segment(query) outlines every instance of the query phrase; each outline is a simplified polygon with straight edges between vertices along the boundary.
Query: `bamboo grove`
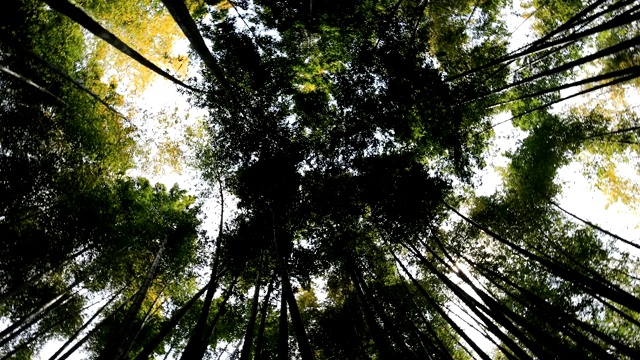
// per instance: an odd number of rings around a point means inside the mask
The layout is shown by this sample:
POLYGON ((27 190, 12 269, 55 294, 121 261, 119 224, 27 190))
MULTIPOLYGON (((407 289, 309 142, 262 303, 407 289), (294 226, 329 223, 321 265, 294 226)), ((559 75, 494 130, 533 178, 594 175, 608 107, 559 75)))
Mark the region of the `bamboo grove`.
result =
POLYGON ((635 182, 616 172, 616 163, 637 165, 639 118, 622 95, 637 92, 640 72, 640 4, 632 0, 532 0, 523 20, 535 35, 529 43, 516 44, 503 16, 513 4, 505 0, 366 0, 342 2, 285 0, 137 0, 8 0, 0 12, 0 311, 0 355, 1 359, 66 358, 123 359, 599 359, 640 358, 640 244, 559 203, 564 189, 557 176, 562 168, 577 161, 611 200, 637 210, 640 193, 635 182), (191 105, 207 111, 199 141, 191 142, 196 169, 218 202, 215 233, 202 230, 202 201, 175 186, 171 189, 126 175, 135 167, 135 127, 117 78, 124 68, 135 69, 127 84, 134 87, 156 73, 189 97, 191 105), (502 173, 502 185, 490 196, 473 192, 498 128, 508 123, 525 133, 502 173), (185 59, 171 58, 168 38, 189 40, 191 75, 178 71, 185 59), (558 106, 586 97, 593 100, 557 111, 558 106))

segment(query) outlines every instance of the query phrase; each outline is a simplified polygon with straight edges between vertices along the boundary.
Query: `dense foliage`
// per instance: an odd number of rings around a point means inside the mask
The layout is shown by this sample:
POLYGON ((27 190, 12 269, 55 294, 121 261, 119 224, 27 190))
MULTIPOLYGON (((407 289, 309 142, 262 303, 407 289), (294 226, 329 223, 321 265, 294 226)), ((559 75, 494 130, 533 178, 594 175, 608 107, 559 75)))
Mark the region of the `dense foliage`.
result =
POLYGON ((125 1, 10 0, 0 13, 0 312, 5 328, 0 333, 0 356, 30 360, 54 340, 60 347, 49 359, 65 359, 73 354, 95 359, 201 358, 461 359, 640 358, 640 245, 564 208, 559 171, 576 162, 612 200, 636 209, 640 187, 615 170, 625 163, 637 166, 639 119, 623 95, 637 92, 639 70, 638 6, 633 0, 537 1, 523 5, 532 41, 515 45, 513 26, 504 19, 512 4, 503 0, 472 0, 252 1, 141 0, 125 1), (156 73, 180 87, 192 105, 208 112, 190 143, 198 176, 219 202, 217 231, 209 234, 201 228, 201 203, 184 191, 128 176, 135 163, 136 143, 130 103, 156 73), (509 122, 525 136, 509 154, 501 185, 493 194, 479 194, 474 190, 496 140, 496 131, 509 122), (192 47, 189 59, 174 55, 171 49, 181 31, 192 47), (554 104, 595 95, 586 105, 575 104, 560 111, 554 104))

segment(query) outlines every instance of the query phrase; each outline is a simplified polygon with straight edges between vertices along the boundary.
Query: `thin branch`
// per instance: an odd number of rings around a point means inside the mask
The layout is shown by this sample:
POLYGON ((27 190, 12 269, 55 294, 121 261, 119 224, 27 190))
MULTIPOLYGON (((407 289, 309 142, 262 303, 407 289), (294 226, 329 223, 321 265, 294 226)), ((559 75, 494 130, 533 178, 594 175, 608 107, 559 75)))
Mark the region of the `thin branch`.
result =
MULTIPOLYGON (((513 87, 528 83, 541 78, 556 74, 593 61, 616 53, 640 45, 640 35, 633 38, 626 40, 614 45, 601 50, 595 53, 567 63, 520 80, 504 86, 480 97, 472 100, 477 100, 486 96, 496 94, 513 87)), ((640 13, 636 16, 640 19, 640 13)))
POLYGON ((57 101, 65 105, 69 105, 66 102, 43 87, 39 85, 27 78, 5 67, 0 65, 0 71, 10 75, 17 79, 21 81, 50 96, 57 101))
POLYGON ((509 103, 515 101, 534 97, 557 91, 591 83, 631 74, 640 75, 640 65, 636 65, 631 67, 598 75, 581 80, 565 84, 555 87, 541 90, 534 93, 520 96, 513 99, 505 100, 489 106, 490 108, 509 103))
POLYGON ((591 88, 584 90, 572 95, 547 103, 526 111, 525 111, 510 118, 492 125, 488 128, 479 133, 480 134, 484 133, 496 127, 505 123, 510 122, 514 120, 532 113, 539 110, 544 109, 556 104, 584 94, 598 90, 607 87, 619 84, 628 81, 632 80, 640 76, 639 72, 622 77, 613 80, 604 84, 601 84, 591 88))
MULTIPOLYGON (((593 223, 574 214, 566 210, 553 201, 550 201, 550 203, 563 212, 577 220, 578 220, 591 227, 622 242, 635 248, 640 249, 640 245, 636 244, 617 235, 593 223)), ((640 129, 640 127, 637 128, 640 129)))
MULTIPOLYGON (((22 52, 27 54, 37 61, 63 78, 72 84, 77 88, 84 92, 106 107, 109 110, 124 120, 129 121, 129 119, 124 115, 116 109, 100 96, 96 94, 77 80, 73 78, 61 69, 55 65, 44 59, 32 51, 18 46, 15 44, 13 44, 14 49, 22 52)), ((3 36, 2 36, 3 40, 7 39, 3 36)))

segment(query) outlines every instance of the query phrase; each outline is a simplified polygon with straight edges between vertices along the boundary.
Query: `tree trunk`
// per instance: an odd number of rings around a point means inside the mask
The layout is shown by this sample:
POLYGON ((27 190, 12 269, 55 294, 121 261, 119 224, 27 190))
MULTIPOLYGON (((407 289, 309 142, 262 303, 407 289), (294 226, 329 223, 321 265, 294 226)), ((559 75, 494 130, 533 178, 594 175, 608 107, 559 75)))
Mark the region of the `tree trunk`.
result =
MULTIPOLYGON (((465 274, 459 271, 458 276, 473 289, 489 307, 506 322, 510 322, 507 316, 522 327, 526 332, 530 333, 534 339, 533 341, 522 342, 531 349, 533 344, 537 349, 534 353, 539 352, 543 349, 537 344, 544 344, 551 348, 551 353, 572 353, 571 357, 582 357, 587 356, 581 347, 577 349, 570 348, 560 342, 543 329, 540 329, 534 324, 520 316, 504 305, 498 302, 476 286, 465 274)), ((592 347, 592 342, 583 340, 575 343, 589 349, 601 359, 612 358, 612 356, 599 347, 592 347)), ((576 331, 570 326, 562 326, 558 327, 557 323, 552 323, 551 327, 563 332, 570 337, 576 331)), ((513 333, 514 327, 506 328, 513 333)), ((527 338, 524 334, 518 338, 527 338)))
POLYGON ((551 273, 582 287, 588 294, 597 294, 611 300, 636 312, 640 312, 640 300, 617 286, 609 282, 605 284, 595 281, 576 271, 566 268, 547 259, 541 257, 507 240, 498 234, 463 215, 448 204, 444 203, 446 207, 453 211, 464 220, 493 238, 509 247, 525 257, 535 261, 546 267, 551 273))
POLYGON ((460 337, 466 341, 483 360, 492 360, 474 341, 472 341, 469 337, 449 316, 413 276, 391 249, 389 251, 405 273, 423 296, 431 305, 436 312, 449 324, 460 337))
POLYGON ((417 304, 411 295, 411 292, 405 281, 401 281, 402 284, 411 303, 417 314, 422 321, 424 326, 426 326, 428 332, 432 337, 431 341, 435 341, 436 345, 434 345, 436 352, 440 358, 447 359, 453 359, 448 349, 439 337, 432 325, 430 321, 425 318, 423 311, 417 304))
POLYGON ((261 283, 262 267, 262 252, 259 261, 260 263, 257 276, 251 309, 249 321, 246 329, 243 346, 240 357, 240 360, 249 360, 251 353, 252 343, 253 345, 254 330, 257 316, 259 297, 261 283))
POLYGON ((281 288, 280 307, 279 322, 278 345, 278 360, 289 360, 288 351, 288 328, 287 305, 286 298, 284 292, 284 288, 281 288))
MULTIPOLYGON (((561 207, 556 203, 552 201, 549 202, 560 210, 566 214, 599 231, 635 248, 640 249, 640 245, 636 244, 617 235, 587 220, 583 219, 561 207)), ((600 136, 616 134, 622 131, 615 131, 600 136)), ((631 131, 640 130, 640 127, 629 128, 631 131)), ((591 136, 586 139, 597 137, 595 136, 591 136)), ((637 67, 640 68, 640 66, 637 67)))
MULTIPOLYGON (((92 329, 80 340, 57 360, 65 360, 87 342, 87 340, 93 336, 100 328, 106 320, 106 318, 102 320, 92 329)), ((126 302, 121 304, 114 310, 113 315, 122 310, 126 304, 126 302)), ((52 360, 51 358, 48 360, 52 360)))
POLYGON ((313 360, 313 353, 310 346, 295 297, 292 290, 284 260, 281 256, 280 261, 282 269, 282 279, 284 294, 287 301, 288 308, 295 334, 297 339, 300 352, 303 360, 313 360))
POLYGON ((147 345, 142 350, 135 358, 135 360, 145 360, 149 359, 154 350, 155 350, 169 333, 173 330, 188 311, 203 294, 208 289, 208 285, 201 289, 186 303, 179 309, 174 312, 169 320, 163 325, 161 329, 147 345))
POLYGON ((617 77, 630 75, 636 75, 640 74, 640 65, 627 68, 598 75, 584 79, 554 87, 541 90, 533 93, 527 94, 499 102, 489 106, 489 107, 493 107, 524 99, 535 97, 549 93, 558 91, 586 84, 599 82, 617 77))
POLYGON ((297 340, 302 359, 305 360, 313 360, 313 353, 310 346, 295 297, 292 290, 284 256, 279 248, 277 238, 276 240, 275 215, 272 209, 272 215, 273 245, 276 251, 276 255, 278 259, 281 275, 281 284, 283 295, 287 302, 292 323, 297 340))
POLYGON ((204 342, 205 333, 207 329, 207 324, 211 306, 212 304, 213 298, 218 286, 218 277, 216 273, 219 260, 219 247, 220 237, 218 241, 215 258, 212 267, 212 271, 208 285, 207 291, 202 309, 198 321, 190 338, 184 349, 180 359, 185 360, 196 359, 195 355, 202 346, 204 342))
POLYGON ((627 132, 634 132, 640 130, 640 126, 636 126, 632 127, 614 130, 609 132, 603 133, 594 134, 585 138, 581 139, 582 140, 587 140, 606 136, 619 134, 627 132))
POLYGON ((262 360, 263 356, 262 355, 262 349, 264 341, 264 333, 266 325, 267 309, 268 311, 270 297, 273 289, 273 284, 274 278, 272 277, 267 290, 261 311, 260 326, 259 324, 258 336, 256 344, 255 353, 255 360, 262 360))
POLYGON ((10 43, 12 48, 27 55, 54 72, 72 84, 77 88, 84 92, 106 107, 109 110, 124 120, 130 121, 126 117, 98 95, 89 89, 77 80, 73 78, 61 69, 38 55, 32 51, 22 47, 14 40, 4 34, 0 34, 0 39, 5 42, 10 43))
MULTIPOLYGON (((3 356, 0 360, 11 359, 13 355, 14 355, 19 351, 23 349, 32 344, 32 343, 46 335, 57 326, 63 324, 68 319, 64 318, 57 319, 57 321, 43 329, 38 330, 35 334, 31 335, 28 340, 22 342, 17 346, 3 356)), ((82 309, 83 311, 95 305, 95 303, 89 305, 82 309)), ((111 298, 114 299, 117 295, 111 298)))
POLYGON ((403 337, 401 335, 391 319, 387 315, 384 309, 376 299, 365 281, 361 271, 358 266, 353 263, 354 269, 354 273, 360 284, 360 286, 363 291, 365 297, 375 312, 382 321, 384 331, 392 337, 398 347, 399 347, 405 358, 410 359, 408 358, 418 359, 418 357, 406 344, 403 337))
POLYGON ((597 295, 593 297, 598 300, 600 302, 606 307, 612 311, 616 313, 627 321, 628 321, 633 324, 637 327, 640 328, 640 321, 639 321, 630 315, 619 309, 615 306, 599 296, 598 297, 597 295))
POLYGON ((143 302, 154 279, 156 278, 160 261, 166 247, 167 239, 165 238, 162 242, 140 288, 135 295, 131 305, 127 311, 121 326, 121 331, 115 334, 113 341, 103 351, 97 360, 115 360, 126 356, 132 342, 133 342, 132 329, 136 316, 140 310, 143 302))
POLYGON ((121 52, 152 71, 170 81, 187 89, 198 92, 202 92, 190 86, 177 79, 151 62, 142 55, 130 47, 94 20, 81 9, 66 0, 42 0, 53 9, 68 17, 96 36, 102 39, 121 52))
POLYGON ((70 345, 80 334, 83 331, 119 296, 123 291, 124 291, 125 287, 111 297, 106 304, 105 304, 92 315, 70 338, 48 359, 53 360, 62 353, 66 347, 70 345))
POLYGON ((0 65, 0 71, 1 71, 29 85, 35 89, 50 96, 50 97, 64 105, 69 105, 60 98, 43 87, 37 84, 31 80, 22 75, 15 72, 5 67, 0 65))
POLYGON ((389 341, 377 322, 377 320, 373 314, 355 273, 354 268, 349 270, 355 292, 358 300, 368 328, 371 333, 376 348, 381 359, 395 359, 396 357, 389 341))
MULTIPOLYGON (((578 92, 560 99, 549 102, 531 109, 527 110, 515 115, 508 119, 500 122, 491 126, 489 129, 495 128, 495 127, 504 123, 509 122, 539 110, 547 108, 562 102, 570 99, 576 97, 592 92, 596 91, 600 89, 612 86, 628 81, 630 81, 636 78, 640 75, 635 73, 629 75, 617 78, 606 83, 597 85, 587 89, 578 92)), ((486 132, 487 130, 480 133, 486 132)))
POLYGON ((163 360, 167 360, 171 354, 173 350, 173 344, 171 344, 168 351, 166 353, 163 359, 163 360))
POLYGON ((598 0, 573 16, 564 23, 549 33, 530 44, 524 46, 511 53, 511 54, 492 61, 486 64, 463 72, 447 78, 446 81, 450 81, 505 62, 514 60, 526 55, 531 54, 546 49, 555 45, 548 46, 545 42, 561 32, 568 30, 578 24, 583 22, 579 20, 586 20, 585 14, 586 15, 604 2, 604 0, 598 0))
POLYGON ((7 299, 25 290, 30 286, 35 284, 48 274, 54 272, 63 268, 66 262, 76 259, 79 256, 94 248, 93 246, 86 246, 85 248, 76 252, 67 257, 58 264, 47 270, 43 270, 33 276, 28 280, 0 295, 0 303, 4 302, 7 299))
POLYGON ((65 292, 56 296, 37 309, 33 311, 22 319, 14 323, 0 333, 0 338, 3 338, 0 342, 0 347, 3 346, 14 338, 20 333, 54 309, 61 305, 70 299, 69 294, 65 292))
MULTIPOLYGON (((133 344, 140 334, 146 325, 151 315, 155 313, 154 308, 167 286, 165 285, 158 294, 149 308, 146 313, 140 325, 137 329, 135 333, 131 338, 131 341, 127 349, 125 349, 125 354, 129 353, 133 344)), ((162 302, 159 306, 162 306, 162 302)))
MULTIPOLYGON (((590 55, 585 56, 581 58, 542 72, 504 86, 496 90, 492 90, 490 94, 496 94, 513 87, 525 84, 544 77, 556 74, 604 57, 614 54, 618 52, 636 47, 640 44, 640 36, 637 36, 631 39, 623 41, 615 45, 608 47, 590 55)), ((633 16, 633 21, 640 19, 640 13, 633 16)), ((613 22, 618 26, 617 22, 613 22)))
POLYGON ((197 27, 195 22, 191 16, 188 9, 183 0, 161 0, 169 11, 171 15, 189 41, 193 48, 224 89, 229 91, 229 86, 218 63, 209 50, 197 27))
MULTIPOLYGON (((584 352, 570 348, 559 342, 544 329, 541 329, 506 306, 495 300, 495 298, 476 286, 474 282, 463 272, 455 269, 450 265, 455 263, 454 259, 449 255, 442 242, 435 234, 432 237, 448 259, 448 263, 428 247, 424 246, 430 253, 452 272, 454 273, 468 285, 492 311, 492 317, 506 329, 514 335, 534 353, 541 357, 547 357, 558 353, 569 354, 573 357, 577 357, 581 358, 587 356, 584 352), (551 348, 550 353, 544 348, 540 346, 542 343, 551 348), (518 328, 513 323, 519 324, 521 328, 526 329, 525 333, 518 328), (529 340, 526 333, 530 333, 535 340, 529 340)), ((550 324, 550 326, 570 336, 575 330, 568 326, 562 326, 558 329, 556 323, 550 324)), ((605 352, 603 352, 601 348, 597 347, 590 350, 600 358, 607 358, 611 356, 605 352)), ((585 346, 589 347, 591 341, 587 341, 585 346)), ((577 342, 578 345, 583 342, 577 342)))
POLYGON ((196 355, 203 346, 206 346, 204 338, 207 330, 207 323, 213 298, 218 286, 218 281, 221 276, 218 269, 220 261, 220 257, 224 219, 224 194, 221 180, 218 178, 221 203, 221 209, 218 233, 214 255, 214 259, 211 268, 211 274, 207 289, 203 306, 197 323, 186 345, 180 358, 182 360, 188 360, 195 359, 196 355))
MULTIPOLYGON (((438 359, 447 359, 451 360, 452 358, 448 351, 443 351, 434 343, 440 339, 435 335, 435 339, 431 339, 420 330, 412 318, 410 309, 405 305, 404 301, 397 299, 393 295, 382 292, 380 293, 383 303, 392 305, 397 314, 391 321, 399 322, 397 318, 401 316, 411 329, 411 336, 419 343, 421 351, 423 352, 419 358, 427 358, 431 359, 433 354, 437 355, 438 359)), ((414 301, 408 288, 403 280, 402 284, 406 292, 405 293, 414 309, 418 309, 415 313, 425 323, 423 315, 414 301)), ((433 330, 429 326, 427 331, 433 330)), ((444 346, 442 348, 447 349, 444 346)))
POLYGON ((57 326, 63 323, 66 319, 62 318, 57 321, 46 328, 38 331, 34 334, 30 336, 28 340, 22 342, 17 346, 10 351, 5 354, 0 360, 7 360, 12 358, 16 353, 25 348, 26 348, 34 342, 49 333, 53 329, 57 326))
POLYGON ((202 343, 199 348, 195 358, 200 359, 204 358, 206 352, 219 320, 226 310, 226 305, 231 295, 233 289, 237 283, 238 277, 236 277, 228 287, 228 288, 225 292, 222 303, 219 305, 217 313, 212 322, 208 327, 205 332, 204 337, 202 343))
POLYGON ((500 329, 492 320, 493 319, 512 333, 522 342, 529 347, 535 355, 548 355, 528 338, 507 319, 500 313, 496 311, 491 307, 481 303, 468 294, 444 275, 416 249, 412 246, 407 246, 407 249, 412 250, 414 254, 420 259, 422 263, 448 287, 452 290, 457 297, 471 310, 475 313, 478 318, 486 325, 488 329, 510 348, 519 359, 532 359, 528 353, 512 339, 503 332, 500 329), (489 315, 492 319, 486 316, 489 315))
POLYGON ((634 349, 614 339, 599 330, 592 325, 576 318, 558 307, 548 303, 537 295, 522 287, 512 281, 506 277, 492 270, 474 262, 463 256, 461 257, 471 265, 471 266, 483 273, 484 277, 510 297, 524 306, 530 311, 535 313, 542 319, 548 318, 555 320, 547 323, 559 331, 567 333, 575 342, 589 348, 595 355, 603 349, 594 349, 593 346, 599 346, 586 337, 580 332, 574 331, 569 327, 561 324, 574 324, 591 334, 616 347, 620 353, 635 358, 640 358, 640 354, 634 349), (501 281, 517 290, 523 296, 518 296, 510 292, 504 284, 500 284, 496 279, 501 281))

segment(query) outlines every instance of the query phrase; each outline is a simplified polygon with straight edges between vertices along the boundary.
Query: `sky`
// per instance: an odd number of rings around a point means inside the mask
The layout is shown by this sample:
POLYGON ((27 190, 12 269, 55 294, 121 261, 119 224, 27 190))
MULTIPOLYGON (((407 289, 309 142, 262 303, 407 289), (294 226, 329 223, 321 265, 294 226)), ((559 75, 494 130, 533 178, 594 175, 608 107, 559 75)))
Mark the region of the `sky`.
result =
MULTIPOLYGON (((558 201, 563 208, 583 218, 597 223, 604 228, 633 241, 640 239, 639 218, 637 212, 620 203, 608 204, 606 195, 594 187, 593 183, 583 175, 581 165, 575 162, 562 168, 559 172, 557 180, 565 185, 558 201)), ((160 123, 152 116, 136 119, 143 139, 147 141, 151 138, 166 138, 178 141, 185 136, 186 126, 194 126, 205 114, 202 110, 192 109, 188 104, 185 96, 177 92, 175 87, 163 79, 158 79, 148 87, 136 104, 151 114, 177 109, 181 122, 168 127, 160 123)), ((509 159, 504 156, 505 152, 517 149, 520 141, 526 137, 526 133, 515 128, 508 122, 495 127, 495 139, 489 153, 493 155, 487 159, 487 167, 480 172, 481 184, 475 190, 477 195, 490 195, 500 188, 502 181, 498 169, 507 166, 509 159)), ((177 183, 195 196, 201 186, 193 169, 186 165, 180 174, 170 167, 165 167, 162 171, 155 173, 139 168, 129 172, 130 176, 145 176, 153 182, 160 182, 170 187, 177 183)), ((515 1, 511 11, 505 11, 509 27, 513 30, 517 29, 512 38, 512 47, 519 47, 528 42, 531 37, 530 22, 522 23, 522 18, 513 14, 523 12, 515 1)), ((204 226, 212 235, 216 233, 219 207, 216 199, 205 199, 204 210, 209 214, 204 226)), ((492 353, 494 346, 462 321, 457 322, 487 353, 492 353)), ((38 359, 47 359, 63 341, 52 341, 42 350, 38 359)), ((322 281, 316 280, 316 294, 321 303, 325 297, 322 281)), ((628 165, 623 171, 632 178, 637 178, 636 168, 628 165)), ((628 99, 631 106, 640 105, 637 94, 631 94, 628 99)), ((186 42, 180 42, 174 51, 182 53, 186 52, 186 42)), ((505 113, 492 120, 495 124, 509 117, 505 113)), ((468 316, 458 310, 451 310, 455 315, 468 320, 468 316)), ((85 358, 81 351, 77 353, 69 359, 80 359, 85 358)), ((557 111, 573 103, 564 103, 556 107, 557 111)), ((468 285, 460 284, 464 289, 472 293, 468 285)))

